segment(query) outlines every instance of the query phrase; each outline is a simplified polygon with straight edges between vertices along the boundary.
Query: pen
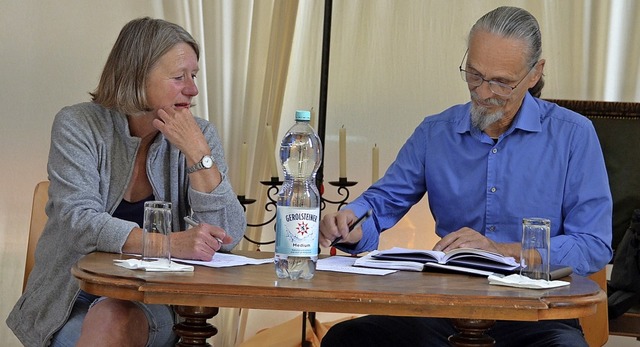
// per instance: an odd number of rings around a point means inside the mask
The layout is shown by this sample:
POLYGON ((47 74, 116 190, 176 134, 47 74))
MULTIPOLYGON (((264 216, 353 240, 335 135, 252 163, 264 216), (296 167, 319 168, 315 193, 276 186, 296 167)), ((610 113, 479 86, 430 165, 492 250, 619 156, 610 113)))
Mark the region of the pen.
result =
POLYGON ((199 226, 197 225, 200 224, 193 219, 193 218, 189 216, 185 216, 184 219, 185 222, 189 225, 193 227, 199 226))
MULTIPOLYGON (((371 208, 363 215, 356 220, 349 228, 349 232, 353 231, 354 229, 358 227, 371 216, 372 212, 371 208)), ((330 247, 332 247, 343 239, 339 235, 332 243, 331 241, 330 247)))
MULTIPOLYGON (((189 225, 193 227, 195 227, 199 225, 199 223, 189 216, 186 216, 182 219, 189 225)), ((220 245, 223 245, 223 240, 215 236, 213 236, 220 245)))

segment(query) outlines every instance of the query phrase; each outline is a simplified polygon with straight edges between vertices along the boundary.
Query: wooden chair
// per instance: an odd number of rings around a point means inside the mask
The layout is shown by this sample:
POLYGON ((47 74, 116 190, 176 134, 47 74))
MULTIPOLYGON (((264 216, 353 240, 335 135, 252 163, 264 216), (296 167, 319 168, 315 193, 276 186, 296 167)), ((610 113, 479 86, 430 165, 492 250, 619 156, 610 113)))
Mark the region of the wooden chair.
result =
MULTIPOLYGON (((601 144, 606 164, 613 201, 613 216, 612 220, 614 253, 629 225, 633 210, 640 208, 640 103, 614 102, 571 100, 549 100, 569 109, 576 111, 592 120, 601 144)), ((596 320, 593 322, 584 322, 583 326, 587 335, 608 325, 608 331, 609 335, 632 336, 640 340, 640 307, 635 307, 617 319, 608 320, 606 304, 601 312, 599 305, 597 314, 582 321, 596 320)), ((594 274, 598 283, 606 286, 606 278, 599 274, 594 274)), ((602 344, 590 342, 590 346, 598 346, 602 344)))
POLYGON ((30 273, 35 261, 35 251, 38 240, 43 230, 47 220, 47 216, 45 212, 45 206, 48 200, 48 193, 49 181, 42 181, 37 184, 35 188, 32 206, 28 243, 23 284, 23 292, 26 287, 27 281, 30 273))
MULTIPOLYGON (((580 318, 580 323, 583 329, 586 341, 590 347, 599 347, 604 345, 608 340, 609 330, 607 301, 598 304, 596 313, 587 317, 580 318)), ((598 283, 602 290, 606 291, 607 287, 606 269, 603 269, 589 276, 594 282, 598 283)))

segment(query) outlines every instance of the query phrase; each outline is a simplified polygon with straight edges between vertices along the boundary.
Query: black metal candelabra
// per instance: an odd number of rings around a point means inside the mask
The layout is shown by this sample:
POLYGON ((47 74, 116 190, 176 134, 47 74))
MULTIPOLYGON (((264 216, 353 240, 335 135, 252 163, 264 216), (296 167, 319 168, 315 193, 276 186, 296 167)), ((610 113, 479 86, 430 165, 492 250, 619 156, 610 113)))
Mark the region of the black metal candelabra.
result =
MULTIPOLYGON (((280 186, 284 183, 277 177, 271 177, 270 181, 259 181, 262 185, 267 186, 267 199, 264 206, 265 211, 270 215, 262 222, 256 223, 247 222, 247 227, 255 227, 253 228, 263 227, 270 224, 276 219, 277 201, 278 195, 280 191, 280 186)), ((349 187, 355 186, 358 182, 350 181, 345 177, 340 177, 338 181, 330 181, 329 185, 337 187, 337 192, 340 197, 338 200, 330 200, 325 198, 323 185, 320 183, 319 188, 321 199, 321 212, 327 207, 327 204, 336 205, 339 211, 344 205, 348 204, 348 200, 350 195, 349 187)), ((256 202, 256 199, 250 199, 243 195, 238 195, 238 199, 246 213, 247 206, 256 202)), ((275 234, 273 240, 265 241, 254 240, 248 237, 245 232, 244 239, 258 246, 271 244, 275 243, 275 234)))
MULTIPOLYGON (((271 177, 271 181, 259 181, 263 185, 268 186, 267 191, 267 200, 263 208, 272 215, 267 220, 260 223, 251 223, 247 222, 247 227, 262 227, 271 223, 275 220, 276 216, 277 197, 279 192, 279 187, 284 183, 277 177, 271 177)), ((242 205, 245 212, 246 212, 247 206, 256 202, 256 199, 248 199, 243 195, 239 195, 238 200, 242 205)), ((276 240, 263 242, 251 239, 245 232, 244 239, 258 246, 258 250, 261 245, 273 244, 276 240)))

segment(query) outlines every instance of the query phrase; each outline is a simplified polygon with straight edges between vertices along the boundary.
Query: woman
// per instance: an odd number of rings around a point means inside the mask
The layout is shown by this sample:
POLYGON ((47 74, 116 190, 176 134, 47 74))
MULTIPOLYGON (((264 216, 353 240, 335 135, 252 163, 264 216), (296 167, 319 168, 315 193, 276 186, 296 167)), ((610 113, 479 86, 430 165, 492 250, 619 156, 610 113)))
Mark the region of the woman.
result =
POLYGON ((73 264, 84 255, 94 251, 121 253, 141 253, 143 204, 146 200, 172 201, 174 232, 171 236, 171 255, 180 258, 210 260, 216 251, 229 251, 243 238, 246 222, 244 213, 226 176, 227 169, 220 140, 212 124, 191 114, 192 99, 199 93, 194 81, 198 71, 199 47, 193 38, 181 27, 162 20, 142 18, 129 22, 122 30, 108 58, 97 88, 91 95, 94 101, 63 108, 54 119, 48 165, 50 185, 46 211, 49 218, 37 248, 35 265, 24 293, 8 317, 7 323, 25 346, 71 346, 80 345, 157 346, 174 345, 176 338, 172 330, 175 316, 170 306, 145 304, 94 296, 80 290, 70 271, 73 264), (188 230, 182 218, 191 214, 201 224, 188 230))

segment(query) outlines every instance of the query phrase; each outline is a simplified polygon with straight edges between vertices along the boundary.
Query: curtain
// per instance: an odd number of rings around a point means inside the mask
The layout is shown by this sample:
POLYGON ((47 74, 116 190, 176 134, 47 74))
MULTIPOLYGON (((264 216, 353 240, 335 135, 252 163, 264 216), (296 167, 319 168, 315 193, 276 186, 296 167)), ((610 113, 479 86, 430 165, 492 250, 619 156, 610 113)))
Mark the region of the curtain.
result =
MULTIPOLYGON (((350 189, 350 201, 371 184, 371 149, 375 144, 380 150, 380 168, 384 171, 411 132, 424 117, 439 112, 452 105, 469 101, 468 91, 456 71, 466 47, 466 38, 470 28, 481 15, 501 5, 519 6, 529 10, 538 20, 542 30, 546 85, 542 96, 546 98, 627 101, 640 102, 640 22, 640 6, 635 0, 521 0, 517 1, 475 0, 333 0, 327 115, 324 149, 324 176, 326 181, 338 180, 338 128, 348 128, 348 179, 359 183, 350 189)), ((267 186, 259 182, 270 180, 270 161, 277 157, 267 150, 267 135, 277 144, 292 123, 295 109, 318 109, 324 1, 316 0, 156 0, 157 12, 166 18, 184 26, 194 35, 203 48, 200 64, 198 105, 194 112, 215 124, 220 132, 228 161, 230 180, 237 191, 241 173, 246 177, 246 196, 257 200, 246 208, 249 222, 258 223, 271 217, 276 210, 265 210, 267 186), (249 150, 246 172, 240 173, 240 147, 245 141, 249 150), (267 124, 273 126, 271 134, 264 131, 267 124)), ((397 226, 383 234, 380 248, 395 245, 429 248, 435 241, 433 222, 424 199, 406 215, 397 226)), ((273 223, 263 228, 248 228, 247 236, 268 242, 274 238, 273 223)), ((325 196, 332 200, 342 199, 334 187, 325 184, 325 196)), ((216 344, 228 347, 243 339, 246 319, 238 341, 227 340, 216 344)), ((230 324, 240 316, 236 309, 225 324, 230 324)), ((262 319, 261 324, 277 324, 271 319, 262 319)), ((244 242, 240 248, 251 249, 256 247, 244 242)), ((263 250, 273 250, 272 246, 262 246, 263 250)))

